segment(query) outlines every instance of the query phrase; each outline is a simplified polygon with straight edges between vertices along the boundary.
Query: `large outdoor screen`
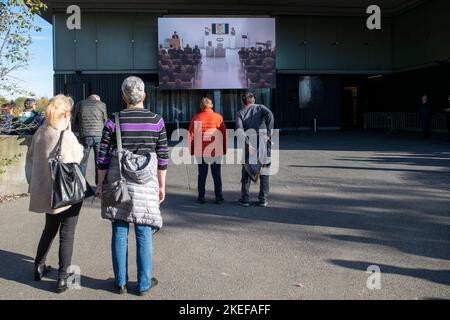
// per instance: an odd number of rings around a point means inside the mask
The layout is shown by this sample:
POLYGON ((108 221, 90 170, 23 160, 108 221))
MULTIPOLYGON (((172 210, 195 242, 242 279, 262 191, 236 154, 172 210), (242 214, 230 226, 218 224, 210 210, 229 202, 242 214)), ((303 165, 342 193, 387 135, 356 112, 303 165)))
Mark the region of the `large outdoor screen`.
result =
POLYGON ((276 74, 275 63, 276 53, 275 18, 174 18, 158 18, 159 62, 159 89, 235 89, 274 88, 276 84, 276 74))

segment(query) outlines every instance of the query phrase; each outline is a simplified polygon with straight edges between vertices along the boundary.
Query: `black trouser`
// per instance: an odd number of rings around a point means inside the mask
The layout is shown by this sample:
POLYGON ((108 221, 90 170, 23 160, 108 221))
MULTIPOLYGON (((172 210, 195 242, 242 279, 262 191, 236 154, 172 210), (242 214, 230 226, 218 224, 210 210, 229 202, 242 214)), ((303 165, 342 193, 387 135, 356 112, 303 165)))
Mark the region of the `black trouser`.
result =
POLYGON ((59 252, 59 276, 63 277, 67 276, 67 269, 71 264, 74 242, 74 236, 79 214, 82 206, 82 202, 72 205, 69 209, 68 209, 58 214, 46 214, 45 226, 42 234, 39 243, 35 260, 35 266, 41 265, 45 264, 46 258, 51 246, 53 240, 59 230, 60 243, 59 252))
POLYGON ((421 125, 423 137, 426 139, 430 139, 431 135, 431 116, 428 114, 423 114, 425 115, 421 115, 421 125))
POLYGON ((448 137, 450 140, 450 112, 448 112, 446 116, 446 123, 448 131, 448 137))
MULTIPOLYGON (((242 166, 241 191, 241 200, 245 202, 249 202, 250 198, 250 185, 252 181, 250 177, 244 168, 244 166, 242 166)), ((269 175, 261 175, 259 176, 260 184, 260 190, 258 196, 259 201, 262 202, 267 201, 267 199, 269 192, 269 175)))
POLYGON ((211 172, 213 177, 215 193, 215 198, 223 198, 222 186, 221 171, 221 164, 214 162, 211 163, 207 162, 203 159, 201 159, 201 163, 199 160, 198 169, 198 194, 199 198, 205 198, 205 188, 209 167, 211 167, 211 172))

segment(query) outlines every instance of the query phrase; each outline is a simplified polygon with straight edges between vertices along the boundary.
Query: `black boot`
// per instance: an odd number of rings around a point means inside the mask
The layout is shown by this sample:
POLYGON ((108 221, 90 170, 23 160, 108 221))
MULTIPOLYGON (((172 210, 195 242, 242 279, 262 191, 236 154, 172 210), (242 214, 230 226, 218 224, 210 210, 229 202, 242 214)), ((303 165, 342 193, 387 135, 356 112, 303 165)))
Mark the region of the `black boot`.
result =
POLYGON ((36 266, 35 265, 34 274, 34 279, 35 281, 39 281, 47 274, 52 270, 51 266, 47 266, 44 264, 36 266))
POLYGON ((139 294, 139 296, 146 296, 150 291, 150 290, 158 284, 158 280, 156 278, 152 278, 151 281, 151 285, 149 289, 148 287, 148 289, 144 291, 140 291, 139 294))
POLYGON ((116 290, 117 294, 121 294, 119 295, 126 294, 127 292, 127 285, 119 286, 120 285, 115 285, 116 290))
POLYGON ((205 204, 206 202, 205 198, 203 197, 198 197, 197 200, 197 202, 201 204, 205 204))
POLYGON ((224 198, 222 197, 216 197, 215 202, 217 204, 223 204, 224 200, 224 198))
POLYGON ((61 293, 65 292, 68 288, 67 281, 67 276, 59 276, 57 283, 56 293, 61 293))

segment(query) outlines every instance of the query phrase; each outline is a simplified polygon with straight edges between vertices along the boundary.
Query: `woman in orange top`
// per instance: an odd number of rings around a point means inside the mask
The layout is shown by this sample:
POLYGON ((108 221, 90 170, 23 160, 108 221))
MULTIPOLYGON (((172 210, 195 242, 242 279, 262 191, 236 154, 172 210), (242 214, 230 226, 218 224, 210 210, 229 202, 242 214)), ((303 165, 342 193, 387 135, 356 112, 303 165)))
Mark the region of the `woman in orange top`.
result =
POLYGON ((205 187, 209 166, 211 166, 211 170, 214 182, 215 194, 215 202, 220 205, 224 201, 222 189, 221 172, 221 168, 222 156, 226 154, 227 144, 226 127, 223 118, 220 114, 213 111, 213 102, 208 98, 204 97, 201 101, 200 106, 202 111, 195 115, 192 120, 189 128, 190 136, 190 153, 196 157, 198 164, 198 202, 202 204, 205 203, 205 187))

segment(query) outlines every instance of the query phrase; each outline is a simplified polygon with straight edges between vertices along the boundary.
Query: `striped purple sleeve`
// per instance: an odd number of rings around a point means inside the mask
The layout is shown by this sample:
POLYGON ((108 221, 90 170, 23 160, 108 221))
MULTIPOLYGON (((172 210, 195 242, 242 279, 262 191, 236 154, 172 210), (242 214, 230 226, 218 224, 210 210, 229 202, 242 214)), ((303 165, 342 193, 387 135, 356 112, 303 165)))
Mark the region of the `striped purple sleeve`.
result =
POLYGON ((158 159, 158 166, 167 166, 169 162, 169 160, 167 159, 158 159))
POLYGON ((115 138, 115 126, 114 122, 109 118, 106 122, 102 132, 102 136, 101 141, 99 147, 99 152, 97 160, 97 165, 100 170, 107 170, 109 167, 111 156, 112 146, 115 141, 112 140, 115 138))
POLYGON ((115 133, 115 123, 110 119, 108 119, 105 124, 105 128, 106 127, 113 133, 115 133))
POLYGON ((156 147, 156 151, 158 162, 158 170, 166 170, 169 162, 169 151, 167 137, 164 121, 162 117, 158 123, 159 135, 156 147))

